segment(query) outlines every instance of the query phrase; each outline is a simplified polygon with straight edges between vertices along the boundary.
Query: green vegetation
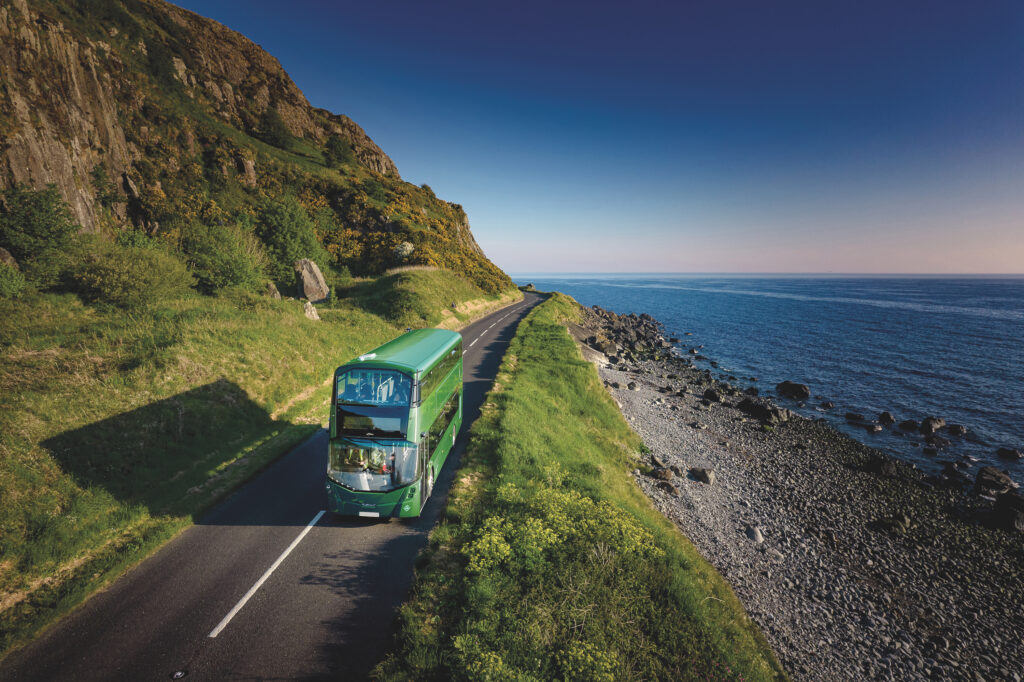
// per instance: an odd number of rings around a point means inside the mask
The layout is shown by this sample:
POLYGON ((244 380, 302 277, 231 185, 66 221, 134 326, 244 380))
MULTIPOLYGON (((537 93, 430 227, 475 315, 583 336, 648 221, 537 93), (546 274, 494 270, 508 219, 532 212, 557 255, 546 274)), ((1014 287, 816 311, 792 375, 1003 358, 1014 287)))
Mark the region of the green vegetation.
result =
POLYGON ((71 289, 77 292, 85 302, 106 303, 125 308, 141 308, 184 297, 188 294, 194 280, 184 263, 162 249, 124 246, 95 239, 82 238, 67 266, 67 277, 71 289))
POLYGON ((377 679, 545 680, 686 679, 785 679, 777 660, 722 578, 648 501, 630 477, 641 444, 602 387, 594 369, 582 359, 563 322, 579 317, 576 303, 558 293, 523 320, 471 436, 443 521, 432 533, 428 548, 420 560, 412 598, 399 610, 400 629, 393 653, 374 671, 377 679))
POLYGON ((274 107, 267 107, 264 111, 260 118, 257 130, 257 136, 264 141, 276 147, 283 149, 288 149, 292 146, 294 138, 278 112, 274 107))
POLYGON ((325 145, 324 158, 327 165, 332 168, 338 168, 344 165, 353 165, 356 161, 355 156, 350 143, 339 135, 335 134, 329 136, 325 145))
MULTIPOLYGON (((182 229, 181 249, 187 260, 190 269, 196 277, 199 289, 206 293, 212 293, 230 287, 240 287, 255 291, 264 283, 267 260, 263 247, 252 234, 241 229, 218 224, 206 224, 195 222, 182 229)), ((315 244, 309 253, 318 253, 319 244, 315 244)))
POLYGON ((316 236, 313 222, 306 211, 294 197, 286 196, 279 200, 267 202, 258 215, 257 233, 267 246, 267 252, 270 260, 269 271, 274 280, 283 284, 290 284, 294 278, 294 262, 301 258, 310 258, 323 268, 330 258, 316 236))
MULTIPOLYGON (((321 323, 305 319, 299 302, 267 298, 230 287, 217 296, 192 295, 153 301, 150 306, 130 309, 90 305, 74 294, 28 292, 16 299, 0 299, 0 442, 0 656, 186 527, 197 514, 318 428, 330 401, 327 381, 336 365, 399 334, 409 322, 407 315, 389 319, 368 309, 359 295, 320 308, 321 323)), ((423 289, 436 302, 441 291, 460 304, 482 292, 443 270, 403 272, 402 284, 409 292, 423 289)), ((134 258, 172 258, 159 243, 137 235, 138 245, 125 246, 99 242, 100 253, 131 253, 134 258)), ((391 275, 376 283, 365 281, 351 284, 364 292, 397 286, 391 275)), ((437 319, 414 295, 408 306, 424 318, 437 319)))
POLYGON ((61 254, 69 245, 78 227, 55 185, 49 185, 41 191, 34 191, 24 185, 18 185, 3 192, 0 198, 0 245, 6 248, 18 262, 30 282, 39 286, 49 286, 57 281, 60 271, 61 254))
POLYGON ((24 277, 19 271, 8 265, 0 263, 0 298, 14 298, 20 295, 24 290, 26 286, 26 282, 24 277))

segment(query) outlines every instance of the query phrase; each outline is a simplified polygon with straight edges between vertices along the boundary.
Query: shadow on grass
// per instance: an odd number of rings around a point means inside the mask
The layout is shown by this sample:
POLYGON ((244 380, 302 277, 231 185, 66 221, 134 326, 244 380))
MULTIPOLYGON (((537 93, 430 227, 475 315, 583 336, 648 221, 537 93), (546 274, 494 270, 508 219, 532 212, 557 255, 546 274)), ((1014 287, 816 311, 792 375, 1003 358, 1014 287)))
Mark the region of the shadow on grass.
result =
POLYGON ((121 502, 131 505, 144 505, 152 514, 197 512, 197 503, 208 496, 195 489, 241 454, 291 425, 273 420, 264 408, 252 401, 244 390, 225 378, 58 435, 43 442, 66 473, 74 477, 80 485, 103 488, 121 502))

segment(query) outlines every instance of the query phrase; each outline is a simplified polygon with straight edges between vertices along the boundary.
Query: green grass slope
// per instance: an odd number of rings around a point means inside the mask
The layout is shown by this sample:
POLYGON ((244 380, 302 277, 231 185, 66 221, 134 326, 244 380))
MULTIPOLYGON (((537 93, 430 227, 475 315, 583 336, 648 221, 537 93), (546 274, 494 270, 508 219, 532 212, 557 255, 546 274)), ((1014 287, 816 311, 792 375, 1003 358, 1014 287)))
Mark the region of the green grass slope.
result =
POLYGON ((649 502, 630 477, 640 443, 565 330, 564 321, 578 316, 578 305, 558 293, 524 319, 506 355, 496 383, 475 426, 443 520, 434 531, 420 560, 412 597, 400 610, 400 629, 391 655, 374 671, 377 679, 547 680, 688 679, 785 680, 775 656, 723 579, 649 502))
POLYGON ((268 299, 240 291, 212 298, 198 295, 130 313, 110 307, 85 305, 72 294, 41 294, 13 300, 0 298, 0 559, 0 656, 188 525, 196 514, 318 428, 327 413, 328 379, 337 365, 389 339, 408 326, 423 326, 441 317, 450 304, 493 303, 479 288, 446 271, 412 271, 355 284, 361 294, 319 308, 320 323, 304 318, 301 301, 268 299), (399 298, 401 306, 369 306, 368 302, 399 298))

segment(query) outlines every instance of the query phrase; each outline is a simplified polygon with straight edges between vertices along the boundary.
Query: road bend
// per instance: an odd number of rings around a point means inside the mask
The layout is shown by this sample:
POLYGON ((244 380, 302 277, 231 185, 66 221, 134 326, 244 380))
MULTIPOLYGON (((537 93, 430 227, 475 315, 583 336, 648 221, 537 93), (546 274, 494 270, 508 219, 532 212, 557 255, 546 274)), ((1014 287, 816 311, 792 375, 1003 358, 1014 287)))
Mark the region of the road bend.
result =
POLYGON ((1 680, 169 680, 363 679, 384 655, 391 642, 395 612, 411 588, 414 561, 442 509, 465 446, 467 430, 476 417, 518 323, 543 297, 528 292, 524 301, 498 311, 464 329, 464 426, 421 517, 404 522, 338 518, 324 512, 327 433, 324 429, 286 455, 191 527, 25 648, 11 655, 0 667, 1 680))

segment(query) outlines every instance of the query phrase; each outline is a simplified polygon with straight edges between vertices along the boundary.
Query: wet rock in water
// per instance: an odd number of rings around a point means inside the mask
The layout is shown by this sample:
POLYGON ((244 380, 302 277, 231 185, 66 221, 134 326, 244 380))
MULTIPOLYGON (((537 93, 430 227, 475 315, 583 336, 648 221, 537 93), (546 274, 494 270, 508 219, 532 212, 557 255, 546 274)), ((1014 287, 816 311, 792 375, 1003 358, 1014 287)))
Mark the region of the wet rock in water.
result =
POLYGON ((980 468, 975 481, 975 491, 981 494, 993 496, 999 495, 1013 490, 1013 481, 1006 473, 990 466, 980 468))
POLYGON ((715 473, 713 470, 706 468, 694 468, 690 470, 696 480, 712 486, 716 478, 715 473))
POLYGON ((945 428, 946 432, 953 436, 960 437, 965 436, 967 432, 967 428, 963 425, 957 424, 947 424, 945 428))
POLYGON ((720 393, 716 390, 712 388, 708 388, 703 392, 703 397, 706 401, 717 403, 722 401, 722 397, 720 393))
POLYGON ((745 530, 745 535, 755 543, 760 544, 764 542, 763 534, 760 529, 756 526, 747 526, 745 530))
POLYGON ((936 434, 930 434, 924 439, 927 444, 935 448, 941 449, 951 446, 952 441, 936 434))
POLYGON ((878 415, 878 422, 883 425, 893 425, 896 421, 895 417, 888 411, 884 411, 878 415))
POLYGON ((744 390, 745 395, 756 397, 759 395, 759 390, 755 387, 749 387, 744 390))
POLYGON ((915 420, 910 419, 900 422, 898 426, 900 430, 908 432, 914 432, 920 430, 920 423, 915 420))
POLYGON ((810 398, 811 394, 809 387, 806 385, 787 380, 776 385, 776 390, 779 395, 785 397, 798 401, 802 400, 806 400, 810 398))
POLYGON ((938 452, 938 448, 931 446, 927 446, 922 449, 923 454, 931 456, 937 456, 938 452))
POLYGON ((659 481, 657 485, 659 488, 670 494, 674 496, 678 495, 678 491, 674 485, 666 481, 659 481))
POLYGON ((835 406, 834 402, 828 400, 821 402, 821 408, 827 410, 833 409, 835 406))
POLYGON ((695 348, 691 348, 688 352, 693 355, 697 355, 699 354, 699 350, 695 348))
POLYGON ((1007 492, 998 496, 994 510, 994 519, 997 525, 1009 531, 1024 532, 1024 497, 1015 492, 1007 492))
POLYGON ((1024 458, 1024 453, 1018 450, 1006 447, 1002 447, 997 450, 996 454, 1000 459, 1011 460, 1019 460, 1024 458))
POLYGON ((860 426, 870 433, 878 433, 883 431, 883 427, 879 424, 873 423, 865 423, 860 426))
POLYGON ((865 422, 866 420, 864 415, 859 413, 851 412, 846 412, 844 416, 846 421, 852 423, 861 422, 865 422))
POLYGON ((921 421, 919 429, 921 433, 927 435, 935 433, 941 427, 945 426, 945 419, 938 417, 928 417, 921 421))

